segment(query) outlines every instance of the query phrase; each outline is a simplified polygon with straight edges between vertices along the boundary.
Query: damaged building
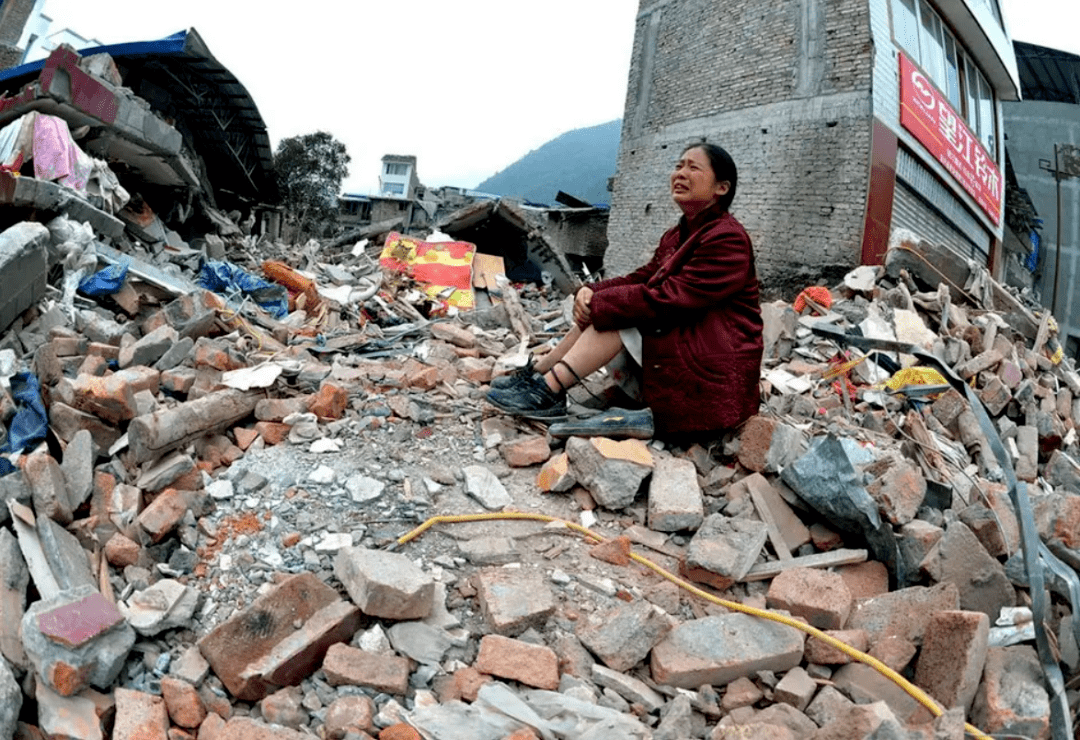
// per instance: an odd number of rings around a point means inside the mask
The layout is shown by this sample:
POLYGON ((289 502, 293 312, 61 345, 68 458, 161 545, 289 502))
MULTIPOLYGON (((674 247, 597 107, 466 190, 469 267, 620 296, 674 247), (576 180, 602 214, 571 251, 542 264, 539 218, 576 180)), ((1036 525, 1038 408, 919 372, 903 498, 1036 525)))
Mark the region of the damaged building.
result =
POLYGON ((666 184, 673 163, 684 146, 704 140, 725 146, 739 167, 738 193, 732 210, 753 237, 758 267, 766 289, 780 294, 859 264, 878 264, 897 229, 910 230, 920 238, 946 245, 1001 275, 1004 220, 1004 146, 1000 104, 1020 98, 1016 58, 996 0, 834 0, 825 4, 806 1, 763 6, 740 2, 640 1, 614 192, 606 266, 618 275, 642 263, 662 232, 676 219, 666 184))

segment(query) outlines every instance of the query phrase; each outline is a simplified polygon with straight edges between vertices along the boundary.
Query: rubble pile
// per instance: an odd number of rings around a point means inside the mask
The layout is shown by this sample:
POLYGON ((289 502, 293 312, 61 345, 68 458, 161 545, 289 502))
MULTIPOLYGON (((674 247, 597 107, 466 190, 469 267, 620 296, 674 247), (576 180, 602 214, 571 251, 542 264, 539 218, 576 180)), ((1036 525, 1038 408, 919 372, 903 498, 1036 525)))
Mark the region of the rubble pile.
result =
MULTIPOLYGON (((516 290, 494 272, 485 278, 494 303, 454 313, 435 292, 375 265, 372 254, 395 224, 376 225, 353 244, 271 245, 230 230, 188 251, 167 248, 130 224, 111 232, 63 204, 86 202, 57 184, 63 197, 0 234, 0 365, 0 655, 0 739, 429 738, 440 740, 766 738, 959 740, 975 729, 1001 737, 1071 738, 1080 668, 1077 640, 1080 376, 1062 355, 1051 316, 1036 314, 979 270, 913 238, 897 240, 883 268, 859 267, 832 289, 814 285, 794 302, 763 305, 766 344, 760 413, 730 435, 693 444, 596 437, 554 438, 541 427, 495 414, 481 401, 493 374, 506 372, 568 327, 568 302, 543 289, 516 290)), ((600 373, 588 385, 600 397, 616 392, 600 373)), ((574 409, 587 408, 591 395, 573 390, 574 409)))

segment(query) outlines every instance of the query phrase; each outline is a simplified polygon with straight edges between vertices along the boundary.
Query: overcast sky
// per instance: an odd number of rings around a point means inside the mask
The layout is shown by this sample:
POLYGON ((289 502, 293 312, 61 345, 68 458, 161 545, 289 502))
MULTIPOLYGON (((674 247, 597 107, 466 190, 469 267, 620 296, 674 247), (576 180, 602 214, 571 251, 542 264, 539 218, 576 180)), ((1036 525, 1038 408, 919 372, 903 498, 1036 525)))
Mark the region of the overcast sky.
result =
MULTIPOLYGON (((144 0, 47 0, 45 12, 59 29, 66 27, 107 44, 158 39, 194 26, 215 56, 246 86, 264 118, 274 148, 285 137, 325 130, 344 143, 352 159, 344 191, 364 193, 375 190, 381 156, 387 153, 416 155, 420 180, 428 186, 452 185, 472 187, 537 147, 570 130, 605 123, 623 115, 638 1, 634 0, 303 0, 285 13, 253 0, 189 0, 149 3, 144 0)), ((1080 3, 1076 0, 1000 0, 1013 38, 1080 54, 1080 3)))

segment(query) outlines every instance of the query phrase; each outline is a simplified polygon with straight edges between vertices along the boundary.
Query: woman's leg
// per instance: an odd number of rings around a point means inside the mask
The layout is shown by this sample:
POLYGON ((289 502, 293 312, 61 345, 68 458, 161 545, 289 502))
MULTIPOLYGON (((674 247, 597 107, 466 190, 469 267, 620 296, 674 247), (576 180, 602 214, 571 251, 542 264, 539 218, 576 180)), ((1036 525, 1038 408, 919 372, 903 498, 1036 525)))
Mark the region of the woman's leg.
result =
POLYGON ((547 362, 545 371, 541 371, 550 390, 555 391, 570 387, 576 383, 578 378, 583 379, 611 361, 624 348, 618 331, 609 331, 601 332, 590 326, 583 331, 576 329, 571 331, 549 355, 555 354, 576 331, 580 334, 564 348, 560 355, 547 362), (557 364, 561 359, 564 364, 557 364), (567 364, 572 370, 566 369, 567 364))
POLYGON ((583 333, 580 327, 575 324, 571 330, 562 338, 552 350, 539 357, 534 366, 535 371, 545 375, 558 361, 563 359, 565 356, 581 337, 583 333))

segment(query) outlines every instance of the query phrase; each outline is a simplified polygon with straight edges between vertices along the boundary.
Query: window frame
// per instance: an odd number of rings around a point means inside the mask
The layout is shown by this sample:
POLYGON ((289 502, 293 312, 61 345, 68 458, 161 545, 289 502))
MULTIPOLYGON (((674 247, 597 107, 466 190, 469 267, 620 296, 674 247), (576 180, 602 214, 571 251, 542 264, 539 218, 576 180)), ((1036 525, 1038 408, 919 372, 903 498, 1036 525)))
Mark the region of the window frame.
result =
POLYGON ((890 9, 894 44, 908 55, 957 111, 996 164, 1000 165, 997 143, 999 139, 995 94, 985 75, 930 0, 891 0, 890 9), (918 35, 918 39, 903 38, 913 29, 918 35), (931 17, 924 21, 924 9, 929 11, 931 17))

